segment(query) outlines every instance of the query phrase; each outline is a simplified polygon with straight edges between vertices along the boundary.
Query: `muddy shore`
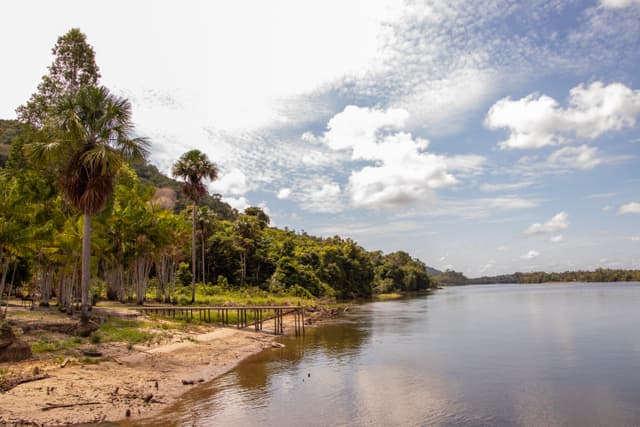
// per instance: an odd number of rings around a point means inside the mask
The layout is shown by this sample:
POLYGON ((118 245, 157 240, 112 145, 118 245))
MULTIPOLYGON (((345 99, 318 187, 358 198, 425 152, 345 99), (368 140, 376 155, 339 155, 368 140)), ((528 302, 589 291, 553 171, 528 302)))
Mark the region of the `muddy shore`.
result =
POLYGON ((117 344, 102 349, 107 359, 98 364, 45 364, 32 361, 20 362, 21 366, 12 366, 13 369, 34 370, 42 379, 21 384, 0 395, 0 425, 28 425, 51 426, 110 421, 148 417, 160 411, 190 388, 202 382, 209 381, 230 370, 247 357, 272 346, 274 336, 248 331, 226 328, 211 328, 210 332, 188 336, 180 341, 151 347, 137 346, 127 349, 117 344))

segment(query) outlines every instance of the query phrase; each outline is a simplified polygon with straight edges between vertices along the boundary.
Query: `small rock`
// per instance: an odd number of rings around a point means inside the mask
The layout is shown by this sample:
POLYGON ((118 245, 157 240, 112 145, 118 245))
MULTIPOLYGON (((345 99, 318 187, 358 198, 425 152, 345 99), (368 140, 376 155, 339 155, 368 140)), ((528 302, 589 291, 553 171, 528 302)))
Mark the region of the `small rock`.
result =
POLYGON ((150 393, 146 395, 143 400, 144 400, 145 403, 149 403, 153 397, 153 394, 150 393))
POLYGON ((193 385, 194 383, 194 381, 192 380, 184 380, 184 379, 181 381, 183 385, 193 385))

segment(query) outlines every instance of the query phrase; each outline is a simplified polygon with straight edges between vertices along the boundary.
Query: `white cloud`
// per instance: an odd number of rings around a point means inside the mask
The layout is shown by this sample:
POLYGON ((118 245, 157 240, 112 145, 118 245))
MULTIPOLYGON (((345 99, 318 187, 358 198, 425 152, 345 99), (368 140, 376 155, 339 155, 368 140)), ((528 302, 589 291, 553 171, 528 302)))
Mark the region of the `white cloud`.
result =
POLYGON ((500 252, 503 252, 507 250, 509 248, 503 245, 500 246, 496 247, 496 250, 500 252))
POLYGON ((600 5, 605 8, 618 9, 625 8, 634 5, 640 5, 640 0, 600 0, 600 5))
POLYGON ((222 200, 223 201, 227 203, 233 208, 241 212, 245 210, 246 208, 250 206, 250 204, 247 198, 242 196, 237 198, 231 197, 223 197, 222 200))
POLYGON ((244 173, 238 169, 232 169, 231 171, 223 175, 217 180, 210 183, 209 187, 211 191, 225 195, 245 195, 249 189, 247 183, 247 179, 244 173))
POLYGON ((555 215, 548 221, 544 223, 535 223, 530 225, 525 231, 526 234, 553 233, 565 229, 569 226, 568 215, 567 213, 563 211, 555 215))
POLYGON ((283 200, 289 198, 289 197, 291 194, 291 189, 289 188, 284 188, 280 189, 277 195, 277 198, 283 200))
POLYGON ((508 139, 499 143, 500 149, 527 149, 562 144, 574 138, 594 139, 608 131, 622 129, 626 127, 633 127, 640 112, 640 91, 631 89, 620 83, 613 83, 606 86, 601 82, 594 82, 588 86, 580 85, 570 90, 568 108, 562 109, 556 100, 546 95, 531 94, 519 100, 513 100, 509 97, 501 99, 493 105, 487 114, 485 124, 490 129, 507 129, 510 134, 508 139))
POLYGON ((497 183, 491 184, 487 183, 480 185, 480 190, 484 192, 512 191, 528 187, 534 184, 532 181, 524 181, 526 182, 510 183, 497 183))
MULTIPOLYGON (((322 139, 332 150, 353 149, 352 155, 354 159, 371 159, 368 149, 375 149, 376 141, 379 134, 386 130, 401 129, 409 117, 409 113, 403 109, 392 109, 384 110, 358 107, 350 104, 342 111, 329 120, 326 131, 322 139)), ((304 134, 303 138, 310 139, 309 134, 304 134)))
POLYGON ((554 243, 558 243, 563 241, 564 239, 563 235, 555 235, 550 238, 550 242, 554 243))
POLYGON ((525 254, 521 255, 521 259, 530 260, 536 258, 540 256, 540 254, 538 251, 534 250, 530 250, 525 254))
POLYGON ((426 152, 430 141, 420 138, 415 138, 409 133, 400 131, 409 117, 408 111, 401 109, 391 109, 385 110, 347 106, 343 111, 335 115, 328 123, 326 132, 320 138, 307 133, 302 137, 309 142, 322 141, 334 150, 351 150, 351 160, 372 162, 373 164, 351 172, 347 188, 353 206, 371 208, 391 208, 405 205, 418 201, 427 201, 433 198, 433 190, 457 184, 458 180, 453 174, 454 171, 471 174, 478 172, 485 158, 474 155, 464 155, 447 157, 426 152))
POLYGON ((606 205, 601 208, 602 211, 607 212, 611 210, 611 206, 610 205, 606 205))
POLYGON ((620 206, 620 207, 618 211, 619 214, 640 214, 640 202, 631 202, 620 206))
POLYGON ((584 170, 591 169, 601 163, 601 159, 597 158, 598 148, 596 147, 590 147, 586 145, 581 145, 576 147, 564 147, 557 150, 549 156, 548 161, 551 165, 561 167, 582 169, 584 170))

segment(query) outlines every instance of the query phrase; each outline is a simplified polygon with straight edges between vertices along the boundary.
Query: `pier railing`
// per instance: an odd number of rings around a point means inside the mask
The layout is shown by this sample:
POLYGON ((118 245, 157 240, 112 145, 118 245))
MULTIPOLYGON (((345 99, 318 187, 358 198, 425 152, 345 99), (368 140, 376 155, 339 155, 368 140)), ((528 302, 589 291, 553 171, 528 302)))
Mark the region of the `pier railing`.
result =
POLYGON ((284 334, 284 316, 293 315, 294 322, 293 326, 295 335, 305 335, 304 307, 292 306, 248 306, 244 307, 214 306, 179 307, 173 306, 147 306, 145 307, 135 307, 130 309, 146 314, 176 319, 195 320, 207 323, 215 323, 227 326, 236 326, 239 330, 252 327, 257 331, 270 332, 270 328, 265 330, 265 322, 269 323, 273 319, 273 334, 278 335, 284 334))

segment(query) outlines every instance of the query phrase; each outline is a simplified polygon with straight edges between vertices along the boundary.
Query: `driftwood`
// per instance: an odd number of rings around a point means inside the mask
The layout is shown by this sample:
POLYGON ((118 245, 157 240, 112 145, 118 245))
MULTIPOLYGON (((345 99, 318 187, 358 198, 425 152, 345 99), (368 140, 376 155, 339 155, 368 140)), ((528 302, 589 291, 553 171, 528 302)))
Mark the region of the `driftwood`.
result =
POLYGON ((7 379, 6 381, 0 383, 0 391, 5 392, 21 384, 45 379, 49 377, 49 375, 45 373, 45 374, 36 375, 31 377, 27 377, 11 379, 7 379))
POLYGON ((81 402, 69 404, 58 404, 46 403, 47 406, 40 409, 43 411, 60 408, 65 408, 79 406, 93 405, 100 404, 103 402, 99 402, 96 401, 92 402, 81 402))

